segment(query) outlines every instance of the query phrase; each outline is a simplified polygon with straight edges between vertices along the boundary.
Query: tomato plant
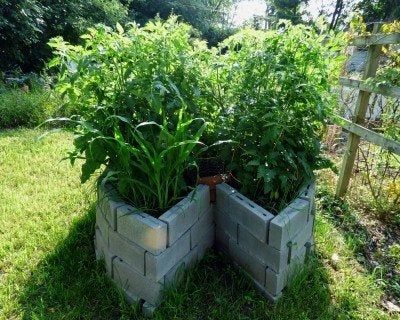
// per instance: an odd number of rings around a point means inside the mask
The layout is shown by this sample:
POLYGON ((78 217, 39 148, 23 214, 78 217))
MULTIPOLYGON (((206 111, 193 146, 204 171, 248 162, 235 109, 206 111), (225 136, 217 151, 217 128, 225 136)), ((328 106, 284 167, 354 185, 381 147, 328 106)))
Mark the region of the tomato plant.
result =
POLYGON ((251 30, 244 30, 233 36, 221 44, 221 50, 227 51, 220 56, 220 64, 219 73, 223 88, 217 92, 222 92, 220 100, 224 110, 220 127, 225 129, 230 137, 237 142, 230 152, 225 152, 225 158, 238 181, 242 191, 272 210, 278 210, 295 196, 301 185, 314 176, 313 170, 329 166, 330 162, 321 156, 320 137, 330 108, 328 98, 330 87, 328 79, 330 63, 326 56, 327 52, 323 37, 318 35, 309 27, 287 25, 280 30, 267 32, 251 30))

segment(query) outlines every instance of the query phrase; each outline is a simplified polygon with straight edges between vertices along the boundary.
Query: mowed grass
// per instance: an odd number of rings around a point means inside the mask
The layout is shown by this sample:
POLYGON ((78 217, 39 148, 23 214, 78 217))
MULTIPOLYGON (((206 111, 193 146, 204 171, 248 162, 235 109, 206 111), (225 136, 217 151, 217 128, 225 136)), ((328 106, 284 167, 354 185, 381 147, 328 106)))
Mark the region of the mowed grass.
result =
MULTIPOLYGON (((104 274, 102 265, 95 262, 93 243, 94 225, 94 183, 81 186, 79 180, 79 166, 71 168, 68 162, 60 160, 71 146, 72 138, 68 133, 58 133, 40 141, 35 141, 41 132, 33 130, 17 130, 0 133, 0 319, 142 319, 135 307, 128 305, 104 274)), ((381 306, 383 292, 376 276, 359 264, 354 247, 343 234, 325 207, 319 206, 316 227, 316 255, 309 262, 304 271, 298 274, 277 305, 271 305, 253 287, 246 277, 234 268, 226 257, 211 251, 204 260, 188 274, 179 286, 168 291, 166 300, 153 316, 157 319, 396 319, 396 315, 385 312, 381 306), (331 259, 335 253, 339 258, 331 259)))

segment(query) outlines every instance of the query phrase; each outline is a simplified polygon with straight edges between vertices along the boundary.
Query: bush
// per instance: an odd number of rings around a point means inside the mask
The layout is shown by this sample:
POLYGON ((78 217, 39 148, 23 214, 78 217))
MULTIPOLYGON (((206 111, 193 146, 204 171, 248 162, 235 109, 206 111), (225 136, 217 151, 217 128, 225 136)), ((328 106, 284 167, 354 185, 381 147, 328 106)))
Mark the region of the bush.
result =
POLYGON ((285 25, 281 30, 267 32, 251 30, 244 30, 229 38, 221 44, 221 48, 225 53, 219 57, 219 90, 215 93, 219 98, 221 109, 219 128, 225 130, 225 135, 237 142, 229 152, 225 152, 224 157, 237 180, 241 191, 271 210, 279 210, 296 195, 301 185, 314 177, 313 171, 330 165, 329 161, 321 157, 320 139, 329 110, 329 73, 330 63, 324 54, 326 50, 323 44, 324 38, 319 36, 311 29, 304 26, 285 25))
POLYGON ((75 149, 70 155, 71 162, 83 157, 85 162, 82 168, 82 182, 86 181, 96 170, 105 164, 106 170, 99 180, 114 182, 122 196, 135 205, 156 215, 172 206, 181 196, 186 195, 188 190, 184 177, 184 172, 195 159, 194 154, 202 145, 199 140, 206 126, 200 115, 214 112, 207 93, 203 88, 207 88, 207 68, 205 63, 211 55, 205 43, 190 37, 191 28, 187 25, 177 23, 176 18, 172 18, 164 23, 157 21, 149 23, 144 27, 133 26, 125 32, 119 24, 116 32, 104 27, 89 30, 89 34, 84 35, 85 42, 84 46, 73 46, 65 42, 60 38, 54 39, 51 44, 56 50, 56 57, 50 62, 50 66, 57 66, 60 70, 60 77, 56 88, 66 99, 66 107, 76 112, 68 121, 74 123, 75 149))
POLYGON ((0 94, 0 128, 14 128, 23 126, 26 127, 34 127, 45 121, 48 117, 53 116, 58 106, 58 101, 57 100, 50 91, 38 90, 30 92, 25 92, 20 89, 4 89, 0 94))

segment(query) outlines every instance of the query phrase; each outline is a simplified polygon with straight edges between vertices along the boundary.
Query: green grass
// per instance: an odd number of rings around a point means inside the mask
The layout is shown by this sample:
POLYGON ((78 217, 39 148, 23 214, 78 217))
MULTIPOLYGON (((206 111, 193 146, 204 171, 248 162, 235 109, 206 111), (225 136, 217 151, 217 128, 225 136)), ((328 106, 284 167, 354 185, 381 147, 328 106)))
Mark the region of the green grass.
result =
MULTIPOLYGON (((58 133, 40 142, 34 140, 41 133, 33 130, 19 130, 0 133, 0 319, 142 319, 137 311, 126 303, 104 274, 102 266, 95 262, 93 243, 94 225, 94 184, 79 185, 79 166, 71 168, 68 162, 59 162, 71 145, 72 137, 65 133, 58 133)), ((327 205, 323 194, 319 206, 316 227, 316 255, 297 277, 276 306, 270 305, 253 287, 250 282, 221 255, 212 252, 188 274, 182 284, 168 292, 166 300, 155 314, 155 319, 394 319, 397 315, 390 315, 382 309, 380 300, 386 291, 374 273, 358 261, 358 251, 365 243, 365 239, 357 234, 352 238, 341 227, 332 213, 333 209, 327 205), (339 259, 332 259, 332 254, 337 254, 339 259)))

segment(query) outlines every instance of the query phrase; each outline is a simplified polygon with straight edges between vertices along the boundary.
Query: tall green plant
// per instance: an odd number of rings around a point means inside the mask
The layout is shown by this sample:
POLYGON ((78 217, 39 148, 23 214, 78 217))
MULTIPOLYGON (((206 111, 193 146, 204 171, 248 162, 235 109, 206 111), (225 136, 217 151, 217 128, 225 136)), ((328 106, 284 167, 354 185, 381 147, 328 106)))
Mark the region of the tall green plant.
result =
POLYGON ((74 46, 67 43, 60 38, 55 39, 50 43, 56 50, 56 56, 50 63, 50 67, 58 67, 60 71, 57 90, 65 96, 67 108, 75 112, 75 116, 66 120, 74 124, 73 129, 75 136, 75 150, 70 153, 71 162, 81 157, 85 161, 82 167, 82 182, 86 181, 98 169, 104 164, 105 170, 101 180, 113 181, 117 186, 121 194, 136 205, 154 213, 164 211, 188 191, 184 178, 184 172, 193 161, 193 155, 201 146, 200 139, 206 127, 204 120, 200 119, 199 115, 214 112, 212 104, 208 102, 205 82, 207 82, 207 68, 202 68, 211 54, 205 43, 191 37, 189 25, 177 23, 174 17, 163 23, 159 20, 149 23, 143 28, 133 25, 126 32, 119 24, 116 31, 103 27, 89 30, 88 34, 84 35, 85 42, 84 46, 74 46))
POLYGON ((295 196, 301 184, 314 176, 313 170, 323 167, 329 166, 329 162, 321 156, 320 138, 330 107, 327 99, 329 91, 329 63, 325 54, 324 39, 311 29, 304 26, 293 26, 289 24, 280 30, 267 32, 251 30, 244 30, 223 42, 220 48, 227 52, 221 55, 219 69, 219 86, 216 94, 220 96, 219 100, 224 110, 220 127, 226 129, 226 134, 238 143, 224 155, 226 160, 238 181, 242 191, 272 210, 278 210, 295 196))

